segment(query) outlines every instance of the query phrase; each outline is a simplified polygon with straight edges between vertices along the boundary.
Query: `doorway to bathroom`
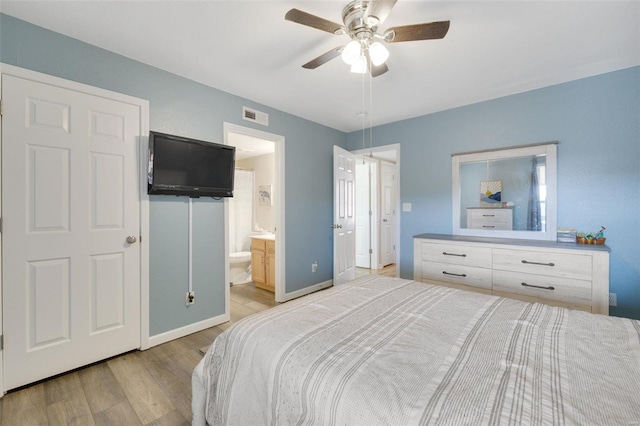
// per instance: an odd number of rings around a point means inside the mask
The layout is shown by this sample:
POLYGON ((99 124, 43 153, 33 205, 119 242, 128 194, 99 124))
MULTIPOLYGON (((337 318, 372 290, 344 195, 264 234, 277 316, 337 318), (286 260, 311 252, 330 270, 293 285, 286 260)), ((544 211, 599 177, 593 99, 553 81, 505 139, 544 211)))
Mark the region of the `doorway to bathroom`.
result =
POLYGON ((224 123, 225 143, 236 147, 236 154, 233 198, 225 199, 225 239, 227 296, 226 297, 226 309, 232 322, 235 316, 248 316, 250 310, 274 305, 284 297, 284 157, 284 137, 228 123, 224 123))

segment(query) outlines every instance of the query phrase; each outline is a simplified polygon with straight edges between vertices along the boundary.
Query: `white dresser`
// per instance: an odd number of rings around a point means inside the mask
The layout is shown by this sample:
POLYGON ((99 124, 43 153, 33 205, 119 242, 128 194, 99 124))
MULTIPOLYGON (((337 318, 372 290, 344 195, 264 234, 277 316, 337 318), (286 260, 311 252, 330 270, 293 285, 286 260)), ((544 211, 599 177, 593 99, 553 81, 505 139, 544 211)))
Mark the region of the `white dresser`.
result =
POLYGON ((609 307, 609 248, 603 245, 599 246, 580 245, 547 241, 523 240, 458 236, 435 234, 422 234, 414 237, 414 279, 420 281, 524 300, 544 303, 608 315, 609 307))
POLYGON ((467 220, 467 229, 479 229, 502 230, 513 230, 513 208, 493 207, 484 208, 479 207, 475 208, 466 208, 467 220))

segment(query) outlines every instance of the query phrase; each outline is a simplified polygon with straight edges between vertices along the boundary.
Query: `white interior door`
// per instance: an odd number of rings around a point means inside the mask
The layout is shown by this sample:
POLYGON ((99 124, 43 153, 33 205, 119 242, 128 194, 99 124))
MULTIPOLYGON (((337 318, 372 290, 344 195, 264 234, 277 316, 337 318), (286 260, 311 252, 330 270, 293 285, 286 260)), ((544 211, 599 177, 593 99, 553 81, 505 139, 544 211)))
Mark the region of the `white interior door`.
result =
POLYGON ((360 161, 359 158, 356 162, 356 222, 355 226, 356 246, 356 267, 371 269, 371 256, 372 252, 371 239, 371 221, 372 211, 370 185, 370 163, 366 161, 360 161))
POLYGON ((380 200, 381 204, 380 225, 380 266, 383 267, 395 263, 396 256, 395 249, 395 228, 395 208, 396 204, 395 195, 395 164, 385 162, 381 162, 381 187, 380 200))
POLYGON ((12 76, 2 75, 3 110, 2 141, 3 270, 4 360, 4 389, 10 389, 136 348, 140 347, 140 250, 137 241, 140 234, 140 198, 138 178, 137 153, 141 131, 139 106, 12 76))
POLYGON ((355 156, 349 152, 334 145, 334 163, 333 168, 334 180, 334 221, 332 225, 334 235, 333 284, 338 285, 355 278, 355 156))

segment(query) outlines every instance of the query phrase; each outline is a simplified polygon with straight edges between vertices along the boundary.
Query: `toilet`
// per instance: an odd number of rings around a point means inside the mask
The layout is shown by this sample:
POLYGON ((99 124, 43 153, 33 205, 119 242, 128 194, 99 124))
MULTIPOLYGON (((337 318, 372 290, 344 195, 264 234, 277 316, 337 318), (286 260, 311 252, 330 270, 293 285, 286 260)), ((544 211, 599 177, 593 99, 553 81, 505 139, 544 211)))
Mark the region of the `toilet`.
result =
POLYGON ((230 253, 229 258, 229 269, 231 285, 245 284, 246 283, 251 282, 251 252, 245 251, 230 253))

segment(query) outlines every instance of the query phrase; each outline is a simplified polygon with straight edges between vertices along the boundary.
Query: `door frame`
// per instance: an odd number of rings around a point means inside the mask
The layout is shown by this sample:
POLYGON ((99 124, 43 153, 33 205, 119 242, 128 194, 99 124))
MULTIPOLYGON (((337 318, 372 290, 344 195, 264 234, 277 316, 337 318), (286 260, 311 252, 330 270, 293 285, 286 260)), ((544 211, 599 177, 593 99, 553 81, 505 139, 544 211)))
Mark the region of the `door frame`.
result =
MULTIPOLYGON (((140 112, 140 133, 138 155, 139 200, 140 204, 139 230, 140 270, 140 350, 149 349, 149 212, 149 198, 147 192, 147 161, 149 122, 149 101, 124 94, 119 93, 34 71, 3 63, 0 63, 0 79, 4 74, 32 81, 109 99, 136 106, 140 112)), ((2 272, 0 268, 0 327, 2 327, 2 272)), ((0 369, 0 396, 5 393, 2 372, 0 369)), ((0 350, 0 363, 4 369, 3 354, 0 350)), ((2 144, 2 129, 0 120, 0 147, 2 144)), ((3 212, 0 204, 0 218, 3 212)), ((0 102, 3 97, 0 92, 0 102)), ((2 237, 0 233, 0 242, 2 237)))
MULTIPOLYGON (((285 137, 283 136, 223 121, 224 144, 229 145, 229 134, 232 133, 244 135, 273 142, 275 146, 274 156, 275 160, 275 180, 274 185, 277 192, 274 203, 276 209, 275 220, 275 251, 276 263, 275 302, 286 302, 285 258, 285 242, 285 137)), ((229 254, 229 200, 225 197, 224 202, 224 241, 225 263, 225 316, 228 322, 230 318, 230 285, 229 254)))
MULTIPOLYGON (((378 259, 378 251, 379 247, 378 240, 378 227, 375 225, 378 223, 379 207, 378 172, 379 161, 373 157, 373 159, 368 156, 363 156, 362 159, 368 169, 369 175, 368 179, 369 183, 369 208, 371 213, 368 217, 369 238, 370 254, 369 269, 375 270, 378 269, 378 262, 375 260, 378 259)), ((360 164, 360 155, 356 160, 356 170, 360 164)), ((356 184, 356 194, 358 190, 358 186, 356 184)), ((356 227, 358 221, 356 215, 356 227)))
MULTIPOLYGON (((400 190, 401 186, 400 182, 401 178, 401 147, 400 143, 378 146, 350 151, 356 155, 365 155, 374 154, 378 152, 390 151, 392 150, 396 152, 395 173, 395 177, 396 207, 396 212, 395 217, 396 221, 395 226, 395 252, 396 277, 400 276, 400 270, 399 266, 400 262, 400 254, 401 247, 400 242, 401 220, 401 194, 400 190)), ((376 256, 375 260, 375 269, 378 269, 379 260, 376 256)), ((379 241, 375 243, 378 249, 379 247, 379 241)), ((374 249, 374 252, 379 252, 379 250, 374 249)), ((378 173, 378 178, 379 180, 380 173, 378 173)), ((379 232, 377 232, 378 238, 379 239, 379 232)), ((378 229, 378 225, 376 222, 376 226, 378 229)), ((379 191, 379 184, 378 186, 378 193, 379 191)))

